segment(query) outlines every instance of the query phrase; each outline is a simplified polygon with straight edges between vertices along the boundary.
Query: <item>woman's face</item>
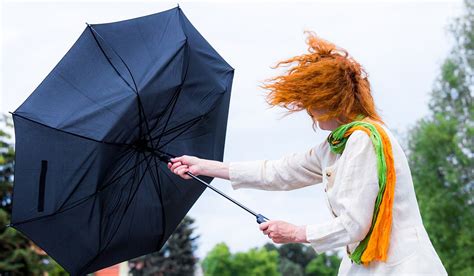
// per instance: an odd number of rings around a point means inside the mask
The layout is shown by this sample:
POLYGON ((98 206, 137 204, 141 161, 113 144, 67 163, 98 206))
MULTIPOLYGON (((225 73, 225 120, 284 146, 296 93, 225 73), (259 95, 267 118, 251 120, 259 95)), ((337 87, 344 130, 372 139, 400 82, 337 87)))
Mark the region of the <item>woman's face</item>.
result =
POLYGON ((316 118, 320 116, 324 115, 324 111, 320 111, 313 109, 309 109, 308 112, 314 121, 317 122, 318 125, 320 129, 331 131, 335 129, 339 126, 342 125, 335 119, 328 120, 324 121, 318 120, 316 118))

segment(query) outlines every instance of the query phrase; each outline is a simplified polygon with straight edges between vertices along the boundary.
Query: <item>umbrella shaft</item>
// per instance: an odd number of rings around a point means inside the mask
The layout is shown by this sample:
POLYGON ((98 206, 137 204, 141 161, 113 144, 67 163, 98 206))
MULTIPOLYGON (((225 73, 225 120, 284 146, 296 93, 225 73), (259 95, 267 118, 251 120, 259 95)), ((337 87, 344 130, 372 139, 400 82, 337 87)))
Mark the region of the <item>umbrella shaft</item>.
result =
POLYGON ((248 212, 255 216, 258 216, 258 214, 240 203, 235 200, 224 193, 218 189, 214 187, 198 177, 193 174, 189 172, 187 172, 185 173, 194 179, 205 185, 216 192, 223 196, 234 203, 248 212))
MULTIPOLYGON (((270 220, 268 218, 260 214, 258 214, 245 206, 238 202, 221 191, 198 177, 190 172, 186 172, 187 176, 188 175, 202 184, 216 192, 229 200, 240 207, 256 217, 257 221, 260 225, 260 223, 270 220)), ((161 161, 165 163, 171 162, 170 158, 173 157, 172 155, 159 151, 152 150, 152 153, 157 156, 160 160, 161 161)))

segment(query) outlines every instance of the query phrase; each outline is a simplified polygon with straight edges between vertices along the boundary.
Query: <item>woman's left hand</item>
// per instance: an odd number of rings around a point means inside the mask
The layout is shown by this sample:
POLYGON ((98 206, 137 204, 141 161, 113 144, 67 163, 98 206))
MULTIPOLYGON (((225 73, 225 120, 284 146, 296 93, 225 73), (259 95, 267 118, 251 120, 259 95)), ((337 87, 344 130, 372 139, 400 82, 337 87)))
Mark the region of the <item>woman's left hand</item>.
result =
POLYGON ((260 230, 266 235, 273 240, 274 243, 307 243, 306 234, 306 226, 298 226, 291 224, 287 222, 276 220, 270 220, 259 225, 260 230))

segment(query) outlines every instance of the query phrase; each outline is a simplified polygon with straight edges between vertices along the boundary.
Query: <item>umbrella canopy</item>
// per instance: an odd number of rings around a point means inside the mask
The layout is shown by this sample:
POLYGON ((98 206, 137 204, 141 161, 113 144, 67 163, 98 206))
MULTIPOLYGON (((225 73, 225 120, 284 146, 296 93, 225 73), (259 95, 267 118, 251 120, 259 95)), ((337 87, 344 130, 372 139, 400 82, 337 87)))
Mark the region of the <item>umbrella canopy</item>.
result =
POLYGON ((222 160, 232 82, 234 70, 195 29, 178 6, 166 11, 133 19, 111 23, 88 25, 73 46, 37 88, 13 114, 16 140, 15 178, 13 195, 12 226, 26 235, 73 275, 83 275, 131 258, 159 250, 206 187, 194 181, 187 181, 171 173, 166 165, 167 157, 185 154, 193 155, 208 159, 222 160))

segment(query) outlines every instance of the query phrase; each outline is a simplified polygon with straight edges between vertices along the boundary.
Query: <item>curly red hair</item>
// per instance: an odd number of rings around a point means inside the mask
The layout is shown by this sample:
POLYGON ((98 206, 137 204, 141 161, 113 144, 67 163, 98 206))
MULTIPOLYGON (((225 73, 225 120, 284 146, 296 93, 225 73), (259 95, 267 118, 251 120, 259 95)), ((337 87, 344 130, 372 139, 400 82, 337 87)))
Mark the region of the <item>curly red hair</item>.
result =
POLYGON ((370 87, 367 73, 363 67, 349 55, 347 51, 319 37, 313 31, 304 31, 310 35, 306 39, 309 53, 278 62, 273 70, 281 65, 290 65, 297 61, 297 65, 289 69, 287 74, 268 79, 266 84, 259 86, 270 91, 266 96, 267 102, 272 106, 280 106, 288 109, 290 113, 303 110, 318 110, 325 114, 314 119, 323 121, 334 118, 343 123, 351 122, 360 114, 381 122, 382 121, 376 110, 370 87))

